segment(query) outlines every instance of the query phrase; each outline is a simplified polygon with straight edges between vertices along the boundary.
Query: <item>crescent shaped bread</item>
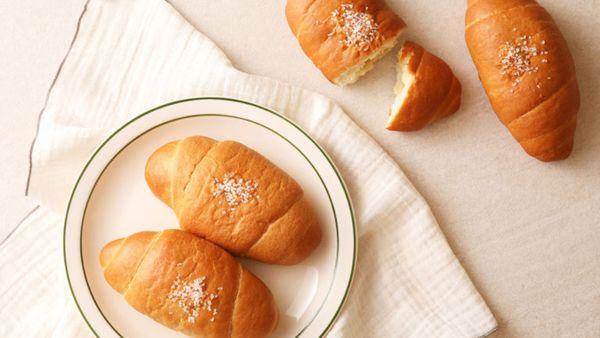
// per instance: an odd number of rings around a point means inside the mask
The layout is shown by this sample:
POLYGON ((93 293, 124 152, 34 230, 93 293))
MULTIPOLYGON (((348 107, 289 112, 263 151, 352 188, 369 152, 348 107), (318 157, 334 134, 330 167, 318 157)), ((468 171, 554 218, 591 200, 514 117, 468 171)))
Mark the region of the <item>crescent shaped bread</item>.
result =
POLYGON ((307 201, 299 184, 283 171, 257 152, 240 143, 232 141, 217 141, 203 136, 194 136, 166 144, 154 152, 147 161, 145 173, 147 183, 153 193, 174 210, 182 230, 189 231, 222 247, 235 255, 248 257, 263 262, 277 264, 295 264, 305 259, 319 245, 321 238, 321 230, 314 211, 307 201))
POLYGON ((557 25, 549 13, 534 0, 469 0, 466 18, 466 41, 485 90, 498 117, 528 154, 542 161, 554 161, 563 159, 569 156, 573 148, 578 111, 580 106, 580 95, 576 75, 574 62, 566 42, 557 25))
POLYGON ((127 237, 113 241, 104 246, 100 254, 100 263, 107 281, 132 307, 156 321, 170 328, 194 337, 214 338, 237 337, 267 337, 275 328, 278 321, 278 313, 272 294, 263 282, 242 266, 227 252, 213 244, 189 233, 177 230, 166 230, 161 232, 140 232, 127 237))
POLYGON ((353 0, 349 1, 335 0, 288 0, 286 6, 286 16, 290 27, 304 52, 329 80, 338 85, 342 86, 356 82, 359 78, 373 68, 375 62, 388 53, 396 44, 406 25, 382 0, 353 0))

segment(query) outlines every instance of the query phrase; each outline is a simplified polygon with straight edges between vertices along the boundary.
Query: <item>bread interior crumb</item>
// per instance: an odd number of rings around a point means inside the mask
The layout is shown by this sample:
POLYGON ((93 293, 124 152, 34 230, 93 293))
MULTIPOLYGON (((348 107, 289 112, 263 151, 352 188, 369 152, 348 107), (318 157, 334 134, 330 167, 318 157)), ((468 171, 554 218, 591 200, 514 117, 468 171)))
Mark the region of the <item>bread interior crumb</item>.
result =
POLYGON ((400 37, 401 33, 400 32, 397 36, 383 44, 381 47, 366 57, 357 64, 342 74, 334 80, 334 83, 340 86, 343 86, 354 83, 361 77, 371 70, 372 70, 376 62, 382 58, 395 46, 398 41, 400 37))
POLYGON ((409 63, 412 58, 415 55, 409 52, 406 56, 400 59, 397 68, 397 78, 396 83, 394 87, 395 99, 393 104, 389 112, 390 117, 389 124, 393 121, 395 117, 400 111, 408 95, 410 89, 413 85, 415 81, 415 74, 410 71, 409 67, 409 63))

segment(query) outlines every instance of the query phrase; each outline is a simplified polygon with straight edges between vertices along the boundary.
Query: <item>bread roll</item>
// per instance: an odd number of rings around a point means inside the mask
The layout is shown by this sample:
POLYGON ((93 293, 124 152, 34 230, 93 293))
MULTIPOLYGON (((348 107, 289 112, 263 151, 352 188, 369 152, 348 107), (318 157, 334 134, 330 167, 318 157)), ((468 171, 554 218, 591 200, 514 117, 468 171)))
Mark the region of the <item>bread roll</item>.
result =
POLYGON ((330 81, 338 85, 342 86, 356 82, 359 78, 373 68, 375 62, 389 52, 397 42, 406 25, 382 0, 353 0, 349 1, 335 0, 287 0, 286 15, 290 27, 305 53, 330 81))
POLYGON ((397 82, 394 89, 396 96, 394 103, 391 108, 387 129, 398 131, 413 131, 421 129, 437 120, 448 116, 456 112, 460 108, 462 87, 450 68, 444 61, 428 52, 420 46, 412 42, 406 42, 398 54, 398 65, 397 82))
POLYGON ((534 0, 469 0, 466 18, 466 41, 481 80, 493 107, 502 123, 506 126, 528 154, 542 161, 553 161, 567 158, 572 151, 577 120, 577 115, 580 105, 580 98, 574 63, 566 42, 556 24, 548 12, 534 0))
POLYGON ((191 336, 208 338, 227 337, 267 337, 275 328, 278 321, 278 313, 272 294, 263 282, 242 266, 228 253, 215 245, 193 235, 179 230, 167 230, 160 232, 142 232, 108 243, 100 252, 100 261, 106 281, 118 292, 122 294, 127 302, 137 310, 163 325, 191 336))
POLYGON ((239 143, 232 141, 219 142, 209 138, 196 136, 166 144, 151 155, 146 166, 146 180, 152 192, 173 209, 183 230, 189 231, 217 244, 238 256, 244 256, 267 263, 282 264, 295 264, 306 258, 319 244, 321 237, 320 229, 315 213, 304 197, 303 189, 288 175, 257 152, 239 143))

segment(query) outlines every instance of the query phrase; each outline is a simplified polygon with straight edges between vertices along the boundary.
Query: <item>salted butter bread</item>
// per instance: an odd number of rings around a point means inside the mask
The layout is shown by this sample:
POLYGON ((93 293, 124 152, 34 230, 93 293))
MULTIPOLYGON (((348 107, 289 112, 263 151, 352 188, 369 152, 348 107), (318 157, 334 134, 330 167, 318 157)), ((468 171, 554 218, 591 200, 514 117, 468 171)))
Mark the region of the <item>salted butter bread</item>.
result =
POLYGON ((413 131, 421 129, 435 121, 455 113, 460 108, 462 87, 460 83, 450 68, 444 61, 428 52, 424 48, 413 42, 406 42, 398 53, 397 83, 394 89, 396 95, 395 100, 390 110, 387 129, 397 131, 413 131))
POLYGON ((375 62, 391 50, 397 42, 406 25, 382 0, 353 0, 349 1, 335 0, 287 0, 286 15, 290 27, 304 52, 330 81, 341 86, 353 83, 373 68, 375 62))
POLYGON ((553 161, 567 158, 572 151, 580 101, 580 97, 573 59, 566 42, 554 20, 546 10, 533 0, 469 0, 466 18, 466 41, 481 80, 493 107, 502 123, 506 126, 528 154, 542 161, 553 161))
POLYGON ((231 141, 217 141, 206 137, 196 136, 172 142, 161 147, 151 155, 147 162, 145 173, 146 181, 153 193, 174 210, 182 229, 198 235, 226 249, 235 255, 248 257, 262 262, 278 264, 295 264, 306 258, 318 245, 321 239, 321 233, 318 221, 299 184, 283 171, 257 152, 237 142, 231 141))
POLYGON ((160 232, 142 232, 108 243, 100 252, 100 263, 107 281, 132 307, 156 321, 168 327, 194 337, 214 338, 227 337, 265 337, 272 333, 278 323, 278 311, 271 293, 264 283, 237 262, 230 254, 213 244, 189 233, 177 230, 167 230, 160 232))

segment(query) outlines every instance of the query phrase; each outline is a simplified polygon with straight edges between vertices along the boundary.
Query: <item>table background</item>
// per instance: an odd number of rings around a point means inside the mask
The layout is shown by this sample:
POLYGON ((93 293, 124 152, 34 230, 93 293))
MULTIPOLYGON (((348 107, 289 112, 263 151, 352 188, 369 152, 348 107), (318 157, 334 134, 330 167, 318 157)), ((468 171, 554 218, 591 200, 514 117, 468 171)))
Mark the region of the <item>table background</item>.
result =
MULTIPOLYGON (((429 202, 455 252, 501 324, 494 337, 600 337, 600 95, 599 28, 600 0, 543 1, 561 27, 575 56, 582 93, 582 101, 575 150, 569 160, 552 164, 543 164, 526 156, 495 116, 485 98, 464 43, 463 28, 465 0, 387 1, 409 24, 408 37, 448 61, 463 83, 463 106, 456 115, 417 133, 402 134, 385 131, 386 110, 393 100, 392 90, 395 80, 395 55, 389 55, 370 73, 355 85, 342 89, 329 84, 303 55, 288 28, 283 14, 284 0, 211 1, 172 0, 172 4, 195 26, 221 47, 237 68, 252 73, 271 77, 323 93, 338 102, 350 116, 386 149, 429 202)), ((0 0, 0 64, 0 99, 2 103, 0 118, 0 154, 2 189, 0 193, 0 244, 37 205, 23 197, 29 163, 29 148, 48 89, 72 39, 85 0, 0 0)))

